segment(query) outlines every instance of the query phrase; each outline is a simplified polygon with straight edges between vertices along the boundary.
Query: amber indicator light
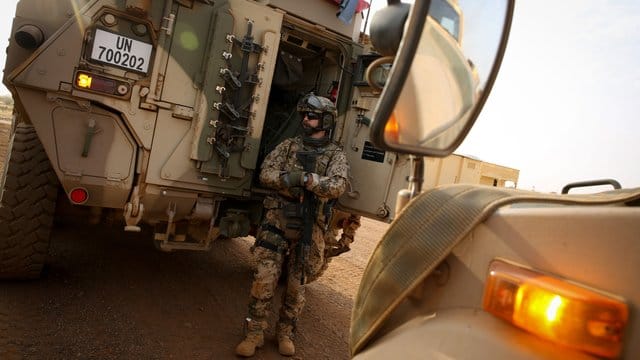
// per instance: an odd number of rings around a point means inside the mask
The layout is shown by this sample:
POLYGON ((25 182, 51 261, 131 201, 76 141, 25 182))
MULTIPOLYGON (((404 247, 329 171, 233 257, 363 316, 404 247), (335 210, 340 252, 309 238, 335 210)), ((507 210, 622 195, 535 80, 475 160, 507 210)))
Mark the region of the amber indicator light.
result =
POLYGON ((392 143, 399 143, 399 125, 394 111, 392 113, 386 124, 385 123, 384 134, 385 140, 392 143))
POLYGON ((602 357, 615 358, 620 356, 623 344, 623 337, 628 318, 628 307, 621 297, 582 285, 575 282, 502 260, 496 259, 490 264, 489 273, 485 286, 483 305, 484 310, 511 323, 512 324, 553 342, 602 357))
POLYGON ((117 81, 107 78, 88 73, 78 72, 76 76, 76 83, 77 87, 99 92, 110 94, 112 95, 116 93, 118 85, 117 81))

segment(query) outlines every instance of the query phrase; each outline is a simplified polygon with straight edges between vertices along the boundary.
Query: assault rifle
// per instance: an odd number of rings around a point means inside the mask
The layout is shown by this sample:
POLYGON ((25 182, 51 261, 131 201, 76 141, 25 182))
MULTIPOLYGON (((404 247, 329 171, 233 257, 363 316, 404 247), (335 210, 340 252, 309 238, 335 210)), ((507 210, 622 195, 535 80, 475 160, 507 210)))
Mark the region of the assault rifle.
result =
MULTIPOLYGON (((296 247, 297 265, 301 271, 302 275, 301 280, 301 285, 305 283, 305 263, 308 257, 310 249, 312 243, 313 229, 315 222, 315 218, 317 211, 317 201, 314 193, 306 189, 306 186, 303 190, 302 203, 302 216, 303 226, 302 237, 296 247)), ((298 160, 302 163, 305 173, 311 173, 315 172, 316 158, 317 160, 318 153, 314 151, 299 151, 296 153, 298 160)))

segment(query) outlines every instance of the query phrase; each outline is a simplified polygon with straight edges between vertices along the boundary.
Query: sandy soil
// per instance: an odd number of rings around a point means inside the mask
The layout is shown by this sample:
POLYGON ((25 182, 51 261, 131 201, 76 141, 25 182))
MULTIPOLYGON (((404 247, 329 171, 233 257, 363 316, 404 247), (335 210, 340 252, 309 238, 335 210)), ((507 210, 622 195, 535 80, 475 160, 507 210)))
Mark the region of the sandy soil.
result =
MULTIPOLYGON (((234 349, 242 336, 253 266, 249 252, 253 238, 224 240, 214 244, 212 251, 206 253, 186 252, 162 253, 154 250, 150 233, 134 234, 123 232, 121 226, 96 225, 73 226, 59 221, 53 231, 48 264, 40 280, 28 282, 0 282, 0 359, 220 359, 235 358, 234 349)), ((369 255, 388 225, 363 218, 363 224, 350 251, 333 260, 330 267, 322 278, 308 286, 306 307, 298 326, 296 359, 348 359, 348 330, 353 300, 369 255)), ((265 346, 257 352, 256 359, 279 359, 273 328, 270 328, 265 346)), ((0 119, 0 169, 5 157, 9 123, 0 119)), ((275 323, 275 313, 270 322, 275 323)))

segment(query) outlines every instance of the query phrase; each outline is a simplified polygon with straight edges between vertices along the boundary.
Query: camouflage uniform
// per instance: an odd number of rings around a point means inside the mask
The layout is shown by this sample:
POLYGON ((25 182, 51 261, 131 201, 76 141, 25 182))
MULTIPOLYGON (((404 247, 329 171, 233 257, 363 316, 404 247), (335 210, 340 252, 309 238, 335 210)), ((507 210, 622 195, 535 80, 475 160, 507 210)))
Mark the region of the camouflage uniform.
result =
POLYGON ((346 252, 350 251, 350 244, 354 241, 354 237, 360 225, 361 215, 347 213, 334 209, 331 218, 331 225, 325 235, 325 242, 324 261, 320 270, 307 280, 309 283, 318 279, 327 270, 332 259, 346 252), (339 231, 343 232, 338 239, 339 231))
POLYGON ((338 211, 339 214, 334 214, 332 222, 335 222, 331 237, 327 237, 326 243, 327 243, 326 255, 330 257, 337 256, 350 250, 350 244, 353 243, 355 234, 361 225, 361 216, 355 214, 340 212, 338 211), (343 230, 339 240, 337 239, 338 231, 343 230))
POLYGON ((338 145, 331 143, 321 146, 310 146, 305 144, 302 136, 284 140, 265 158, 260 175, 260 181, 266 186, 278 190, 278 195, 268 196, 264 202, 266 212, 262 227, 256 238, 256 243, 253 248, 256 264, 249 308, 249 331, 266 329, 268 316, 272 300, 282 269, 287 271, 287 283, 279 315, 277 330, 278 336, 292 337, 297 319, 305 302, 305 287, 301 284, 303 276, 306 280, 315 278, 315 274, 321 270, 324 262, 325 238, 328 226, 324 205, 331 199, 337 198, 345 191, 347 183, 348 165, 345 153, 338 145), (295 155, 299 151, 313 151, 317 153, 314 173, 319 175, 306 189, 313 193, 317 200, 317 210, 313 227, 312 244, 304 263, 304 275, 296 262, 296 247, 302 236, 301 228, 291 229, 286 226, 293 220, 284 213, 292 206, 300 206, 300 196, 303 192, 301 188, 289 188, 283 183, 282 174, 294 171, 303 171, 303 166, 295 155))

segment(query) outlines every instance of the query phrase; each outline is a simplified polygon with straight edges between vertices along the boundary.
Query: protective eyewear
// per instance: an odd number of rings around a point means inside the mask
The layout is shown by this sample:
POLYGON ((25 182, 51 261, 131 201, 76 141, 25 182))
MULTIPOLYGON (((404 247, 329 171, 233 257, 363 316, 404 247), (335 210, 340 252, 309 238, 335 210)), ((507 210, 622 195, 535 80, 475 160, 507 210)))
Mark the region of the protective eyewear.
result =
POLYGON ((303 114, 307 119, 312 120, 316 120, 320 119, 320 114, 313 112, 307 112, 303 114))

